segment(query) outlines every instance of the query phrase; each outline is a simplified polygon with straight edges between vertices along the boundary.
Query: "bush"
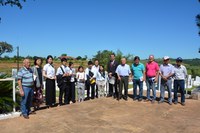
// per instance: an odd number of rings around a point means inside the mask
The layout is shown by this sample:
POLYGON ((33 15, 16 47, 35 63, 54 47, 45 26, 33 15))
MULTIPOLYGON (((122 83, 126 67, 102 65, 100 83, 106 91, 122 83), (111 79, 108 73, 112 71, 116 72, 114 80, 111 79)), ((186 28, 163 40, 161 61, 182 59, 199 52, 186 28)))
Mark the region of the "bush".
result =
MULTIPOLYGON (((18 106, 18 104, 16 103, 14 103, 13 99, 12 86, 13 86, 11 81, 2 81, 4 82, 0 82, 0 114, 3 113, 5 113, 12 112, 13 106, 13 105, 18 106)), ((2 75, 1 74, 0 79, 5 78, 8 76, 6 75, 2 75)))

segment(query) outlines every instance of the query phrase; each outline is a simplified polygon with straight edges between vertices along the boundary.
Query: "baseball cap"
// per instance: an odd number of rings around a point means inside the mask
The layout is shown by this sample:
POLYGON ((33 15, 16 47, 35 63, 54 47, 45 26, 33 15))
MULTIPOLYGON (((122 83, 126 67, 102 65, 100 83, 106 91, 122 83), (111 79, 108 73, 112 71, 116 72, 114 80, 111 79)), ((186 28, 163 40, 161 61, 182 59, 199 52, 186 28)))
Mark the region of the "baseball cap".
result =
POLYGON ((180 57, 179 57, 175 60, 178 61, 182 62, 184 60, 180 57))
POLYGON ((164 60, 168 60, 169 58, 169 56, 164 56, 163 58, 164 60))

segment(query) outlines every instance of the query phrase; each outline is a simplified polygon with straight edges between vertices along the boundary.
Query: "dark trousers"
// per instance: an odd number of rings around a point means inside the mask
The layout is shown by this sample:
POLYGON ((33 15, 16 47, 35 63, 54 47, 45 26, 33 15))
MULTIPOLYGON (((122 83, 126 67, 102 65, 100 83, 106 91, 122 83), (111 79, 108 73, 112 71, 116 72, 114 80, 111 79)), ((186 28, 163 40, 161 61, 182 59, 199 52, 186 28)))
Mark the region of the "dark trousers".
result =
POLYGON ((46 105, 52 106, 52 105, 56 103, 56 99, 55 84, 55 80, 50 79, 46 79, 46 86, 45 95, 46 105))
POLYGON ((98 86, 99 85, 95 84, 96 88, 96 96, 98 99, 98 86))
POLYGON ((70 95, 69 99, 70 97, 69 102, 71 100, 74 104, 76 100, 75 99, 75 82, 70 82, 70 88, 69 91, 70 95))
POLYGON ((117 83, 117 82, 118 81, 116 77, 115 84, 114 85, 109 83, 109 95, 112 96, 114 95, 116 97, 118 96, 117 83), (115 90, 115 93, 113 95, 113 86, 115 90))
POLYGON ((122 89, 124 86, 124 98, 127 98, 128 96, 128 83, 129 77, 127 76, 125 77, 121 77, 121 80, 119 82, 119 98, 123 97, 122 96, 122 89))
POLYGON ((185 81, 183 80, 174 80, 174 101, 177 102, 178 102, 178 98, 177 93, 178 93, 178 89, 180 89, 181 97, 181 103, 184 103, 185 101, 185 81))
POLYGON ((63 94, 64 96, 64 102, 65 104, 69 104, 69 91, 70 85, 69 87, 70 84, 66 82, 64 82, 60 88, 59 86, 60 91, 59 92, 59 104, 62 105, 63 103, 63 94))
POLYGON ((91 84, 87 82, 86 82, 87 96, 88 99, 90 95, 90 86, 91 88, 91 99, 94 99, 95 95, 95 83, 91 84))

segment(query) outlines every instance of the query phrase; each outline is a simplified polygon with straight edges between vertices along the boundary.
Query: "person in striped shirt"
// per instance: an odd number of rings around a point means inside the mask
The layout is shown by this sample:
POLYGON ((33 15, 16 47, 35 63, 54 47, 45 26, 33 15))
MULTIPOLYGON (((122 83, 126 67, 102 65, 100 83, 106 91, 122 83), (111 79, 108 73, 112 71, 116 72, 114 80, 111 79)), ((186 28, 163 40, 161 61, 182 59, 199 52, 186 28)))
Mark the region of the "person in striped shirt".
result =
POLYGON ((18 85, 20 90, 20 94, 22 98, 21 103, 21 109, 22 115, 25 119, 29 119, 29 114, 32 100, 33 94, 33 88, 34 84, 33 73, 32 69, 30 67, 30 63, 29 59, 25 59, 23 62, 23 66, 18 72, 18 85))

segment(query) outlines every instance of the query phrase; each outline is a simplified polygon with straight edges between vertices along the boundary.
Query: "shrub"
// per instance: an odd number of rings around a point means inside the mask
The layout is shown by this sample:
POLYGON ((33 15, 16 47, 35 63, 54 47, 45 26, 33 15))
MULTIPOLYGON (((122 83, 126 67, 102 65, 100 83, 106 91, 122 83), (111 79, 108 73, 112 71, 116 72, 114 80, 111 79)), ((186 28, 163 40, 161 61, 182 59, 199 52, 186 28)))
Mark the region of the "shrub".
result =
MULTIPOLYGON (((0 82, 0 114, 3 113, 5 113, 12 112, 13 106, 14 105, 18 106, 18 104, 16 103, 14 103, 13 99, 13 95, 12 86, 13 86, 11 81, 2 81, 4 82, 0 82)), ((6 75, 2 75, 1 74, 0 79, 5 78, 8 76, 6 75)))

